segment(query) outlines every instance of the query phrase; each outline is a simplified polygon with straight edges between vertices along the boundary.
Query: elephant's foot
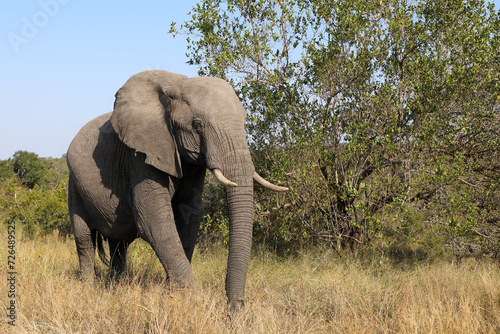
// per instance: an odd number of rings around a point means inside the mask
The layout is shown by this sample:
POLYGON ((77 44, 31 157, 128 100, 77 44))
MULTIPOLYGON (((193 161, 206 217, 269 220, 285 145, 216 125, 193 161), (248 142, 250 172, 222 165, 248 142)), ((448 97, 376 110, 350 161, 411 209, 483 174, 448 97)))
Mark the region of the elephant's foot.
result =
POLYGON ((88 284, 92 286, 96 284, 96 276, 94 271, 92 267, 92 271, 88 271, 80 270, 80 272, 78 274, 78 279, 82 282, 86 284, 88 284))
POLYGON ((230 310, 232 314, 236 314, 241 312, 244 308, 244 300, 242 299, 238 300, 233 300, 229 301, 230 310))
POLYGON ((189 271, 189 272, 183 275, 176 276, 172 276, 171 272, 167 274, 167 283, 171 289, 180 289, 189 288, 193 286, 193 282, 192 271, 189 271))

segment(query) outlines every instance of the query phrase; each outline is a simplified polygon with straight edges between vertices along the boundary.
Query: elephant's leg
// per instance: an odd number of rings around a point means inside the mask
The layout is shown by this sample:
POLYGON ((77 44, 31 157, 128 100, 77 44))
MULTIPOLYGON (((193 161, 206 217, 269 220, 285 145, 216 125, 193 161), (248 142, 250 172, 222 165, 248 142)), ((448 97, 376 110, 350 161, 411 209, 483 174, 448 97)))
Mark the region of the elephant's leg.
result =
POLYGON ((180 238, 175 225, 174 216, 171 204, 171 194, 174 190, 172 182, 168 176, 147 165, 143 164, 135 167, 133 179, 133 189, 132 194, 134 213, 139 235, 151 245, 167 273, 170 281, 175 284, 181 286, 188 286, 192 284, 193 279, 191 266, 184 252, 180 238))
POLYGON ((199 167, 193 171, 179 182, 178 189, 172 201, 176 225, 187 259, 191 261, 199 232, 199 229, 202 218, 202 194, 206 169, 203 167, 199 167))
POLYGON ((73 178, 70 175, 68 190, 68 205, 71 222, 76 244, 82 278, 93 280, 95 274, 94 270, 95 260, 95 242, 88 224, 89 218, 88 213, 84 206, 81 198, 75 186, 73 178))
POLYGON ((108 240, 109 244, 110 254, 110 270, 109 275, 112 280, 118 280, 125 271, 127 250, 130 243, 125 241, 115 241, 110 239, 108 240))

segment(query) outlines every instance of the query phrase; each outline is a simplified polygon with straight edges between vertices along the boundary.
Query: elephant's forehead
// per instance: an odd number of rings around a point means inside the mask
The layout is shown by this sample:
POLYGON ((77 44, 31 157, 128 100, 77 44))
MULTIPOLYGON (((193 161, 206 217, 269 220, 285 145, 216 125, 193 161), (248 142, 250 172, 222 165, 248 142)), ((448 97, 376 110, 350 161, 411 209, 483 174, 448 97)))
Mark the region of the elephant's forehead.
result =
POLYGON ((235 93, 231 85, 222 79, 210 77, 199 77, 185 80, 182 87, 182 99, 186 101, 190 106, 192 108, 200 112, 204 112, 212 114, 222 112, 226 114, 235 114, 246 118, 246 113, 241 103, 235 93))
POLYGON ((210 97, 214 98, 223 97, 228 97, 234 95, 234 91, 232 87, 227 82, 223 80, 218 78, 208 77, 197 77, 195 78, 190 78, 183 81, 182 88, 182 94, 183 98, 188 99, 205 98, 210 97))

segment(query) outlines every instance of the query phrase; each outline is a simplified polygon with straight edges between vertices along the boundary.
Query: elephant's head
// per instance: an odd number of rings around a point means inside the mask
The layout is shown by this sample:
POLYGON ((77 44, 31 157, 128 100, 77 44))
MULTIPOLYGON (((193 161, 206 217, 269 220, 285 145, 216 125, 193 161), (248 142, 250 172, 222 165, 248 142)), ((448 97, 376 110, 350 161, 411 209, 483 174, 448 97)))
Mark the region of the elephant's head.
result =
POLYGON ((111 118, 112 125, 122 141, 128 146, 145 154, 147 163, 166 173, 177 178, 182 178, 183 164, 192 163, 206 166, 226 188, 228 208, 230 219, 230 234, 228 266, 226 281, 226 291, 230 301, 239 304, 243 299, 246 278, 250 254, 253 219, 253 179, 273 191, 284 191, 288 189, 270 184, 255 173, 247 143, 244 129, 246 113, 232 87, 224 80, 208 77, 188 78, 184 76, 163 71, 146 71, 133 76, 127 82, 116 94, 115 108, 111 118))

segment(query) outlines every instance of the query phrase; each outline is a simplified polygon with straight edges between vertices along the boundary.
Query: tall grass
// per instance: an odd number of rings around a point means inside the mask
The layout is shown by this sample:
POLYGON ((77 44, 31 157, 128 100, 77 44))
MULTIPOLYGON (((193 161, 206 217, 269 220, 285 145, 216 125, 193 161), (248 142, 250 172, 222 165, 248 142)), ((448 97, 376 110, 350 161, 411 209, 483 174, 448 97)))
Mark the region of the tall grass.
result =
MULTIPOLYGON (((305 255, 297 258, 281 259, 265 251, 256 251, 250 265, 245 311, 238 315, 230 315, 224 293, 224 284, 226 255, 224 249, 218 248, 196 252, 193 261, 195 284, 192 289, 172 290, 165 285, 164 272, 149 246, 143 242, 134 242, 129 253, 129 266, 124 280, 117 284, 106 284, 106 267, 98 265, 98 281, 94 284, 78 280, 78 261, 73 240, 59 241, 55 235, 32 241, 17 241, 18 300, 19 304, 16 327, 8 326, 6 316, 2 320, 0 332, 31 333, 467 333, 500 333, 500 269, 497 263, 470 259, 459 264, 449 262, 429 263, 405 266, 362 260, 339 260, 329 254, 313 257, 305 255)), ((6 259, 6 238, 2 238, 0 254, 6 259)), ((5 310, 8 301, 4 292, 1 307, 5 310)))

